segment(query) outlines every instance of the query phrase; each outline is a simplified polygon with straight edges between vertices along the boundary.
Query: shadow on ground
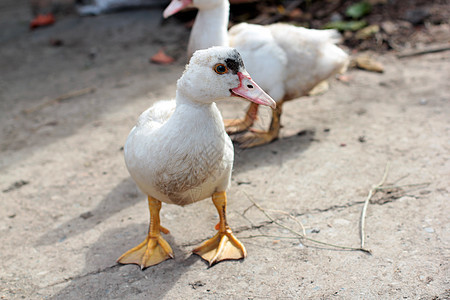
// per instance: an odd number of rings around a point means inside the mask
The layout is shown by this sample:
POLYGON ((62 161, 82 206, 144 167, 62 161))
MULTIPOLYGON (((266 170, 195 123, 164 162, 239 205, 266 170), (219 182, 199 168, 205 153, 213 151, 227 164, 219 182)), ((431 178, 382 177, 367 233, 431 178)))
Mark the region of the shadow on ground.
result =
POLYGON ((317 141, 315 138, 315 129, 300 130, 297 134, 291 136, 283 137, 275 141, 270 144, 248 149, 242 149, 235 145, 235 159, 234 163, 233 176, 255 169, 267 166, 279 164, 283 161, 284 162, 297 158, 297 156, 309 148, 312 142, 317 141))
MULTIPOLYGON (((164 46, 172 50, 172 55, 184 55, 188 32, 183 26, 162 25, 162 9, 149 9, 104 15, 92 18, 83 18, 72 16, 59 20, 52 26, 33 31, 23 31, 23 23, 16 21, 10 26, 11 36, 5 31, 0 32, 0 41, 7 42, 0 45, 0 63, 3 73, 0 82, 0 149, 4 151, 23 152, 23 157, 31 146, 36 153, 41 148, 72 135, 82 126, 100 120, 107 106, 108 113, 116 107, 119 111, 124 105, 131 106, 131 100, 149 92, 157 93, 167 85, 175 83, 182 71, 184 63, 181 57, 178 62, 170 66, 160 66, 148 63, 149 57, 164 46), (84 90, 94 91, 60 100, 68 95, 84 90), (23 88, 23 77, 27 78, 27 88, 23 88), (59 41, 60 46, 54 46, 51 41, 59 41)), ((12 167, 14 161, 10 158, 6 165, 12 167)), ((0 20, 4 13, 0 11, 0 20)))
MULTIPOLYGON (((130 247, 129 242, 122 240, 122 244, 118 248, 118 236, 124 236, 122 232, 139 232, 144 230, 140 226, 132 225, 125 228, 110 230, 106 231, 94 244, 90 245, 89 250, 86 255, 85 270, 78 276, 71 279, 70 284, 57 293, 52 299, 107 299, 119 297, 125 299, 133 295, 137 295, 152 290, 152 299, 161 299, 173 286, 183 274, 190 270, 191 265, 200 260, 199 257, 192 255, 186 258, 183 250, 179 248, 171 235, 166 235, 165 238, 169 243, 174 251, 175 259, 170 260, 142 271, 136 271, 139 267, 136 265, 126 265, 114 264, 115 260, 130 247), (109 267, 103 267, 109 265, 109 267)), ((132 241, 136 244, 141 241, 132 241)))
POLYGON ((111 216, 135 204, 144 198, 137 194, 135 184, 131 177, 128 177, 118 184, 95 208, 75 217, 40 237, 35 246, 50 245, 81 234, 91 229, 111 216))

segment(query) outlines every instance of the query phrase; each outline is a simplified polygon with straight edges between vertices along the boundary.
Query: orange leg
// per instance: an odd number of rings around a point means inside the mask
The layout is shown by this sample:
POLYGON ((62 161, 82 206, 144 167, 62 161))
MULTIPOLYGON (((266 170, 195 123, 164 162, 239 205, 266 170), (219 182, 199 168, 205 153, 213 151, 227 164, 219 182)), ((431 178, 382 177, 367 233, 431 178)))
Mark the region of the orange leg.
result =
POLYGON ((244 119, 230 119, 224 120, 225 127, 228 134, 235 134, 249 129, 257 118, 258 110, 258 104, 252 102, 249 107, 246 114, 244 119))
POLYGON ((154 198, 148 196, 148 204, 150 212, 150 224, 147 238, 140 244, 124 253, 118 260, 119 263, 124 264, 137 264, 143 269, 147 267, 155 265, 163 261, 173 257, 173 252, 170 246, 162 237, 160 231, 166 234, 170 231, 160 225, 160 218, 159 214, 161 207, 161 202, 154 198))
POLYGON ((233 141, 237 142, 240 148, 250 148, 262 145, 269 143, 278 138, 279 133, 281 126, 280 120, 282 111, 282 106, 283 102, 280 101, 277 106, 272 112, 272 118, 270 126, 268 131, 262 131, 253 129, 247 132, 233 138, 233 141))
POLYGON ((224 260, 238 259, 245 258, 247 254, 246 250, 242 243, 234 236, 226 220, 226 192, 218 192, 213 194, 212 199, 215 206, 219 214, 220 221, 216 228, 218 229, 218 233, 212 238, 202 243, 200 246, 193 250, 195 254, 199 255, 204 259, 209 262, 210 266, 215 263, 224 260))

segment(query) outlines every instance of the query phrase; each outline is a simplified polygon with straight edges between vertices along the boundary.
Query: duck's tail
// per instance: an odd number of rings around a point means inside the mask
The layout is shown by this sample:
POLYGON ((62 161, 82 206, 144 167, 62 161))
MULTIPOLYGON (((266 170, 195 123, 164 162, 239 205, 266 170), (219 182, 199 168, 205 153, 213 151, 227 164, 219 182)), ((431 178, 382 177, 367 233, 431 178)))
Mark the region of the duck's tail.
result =
POLYGON ((322 34, 325 40, 334 44, 338 44, 343 42, 343 38, 339 31, 335 29, 328 29, 326 30, 318 30, 317 33, 322 34))

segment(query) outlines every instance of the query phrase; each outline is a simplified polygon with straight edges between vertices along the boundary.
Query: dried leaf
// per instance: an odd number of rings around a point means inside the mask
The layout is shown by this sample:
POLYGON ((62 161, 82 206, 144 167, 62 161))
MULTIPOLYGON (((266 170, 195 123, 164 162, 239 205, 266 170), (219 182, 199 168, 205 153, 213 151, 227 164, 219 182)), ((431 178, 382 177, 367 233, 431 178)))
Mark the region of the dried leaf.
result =
POLYGON ((381 73, 384 72, 384 66, 380 63, 378 62, 374 59, 366 55, 362 55, 357 57, 353 60, 353 65, 361 69, 363 69, 369 71, 377 72, 381 73))
POLYGON ((398 24, 391 21, 385 21, 381 23, 381 27, 383 30, 385 32, 390 35, 394 34, 399 28, 398 24))
POLYGON ((371 25, 359 30, 355 35, 356 38, 362 40, 367 39, 373 35, 379 32, 380 29, 378 25, 374 24, 376 25, 371 25))
POLYGON ((339 75, 337 76, 337 80, 338 80, 345 83, 349 83, 351 81, 352 77, 350 75, 344 74, 339 75))
POLYGON ((166 55, 162 49, 160 49, 156 54, 151 57, 150 61, 157 64, 170 64, 174 62, 174 58, 170 57, 171 56, 166 55))
POLYGON ((329 90, 329 85, 327 81, 325 80, 316 85, 313 89, 309 91, 308 95, 311 96, 315 96, 323 94, 329 90))
POLYGON ((30 23, 30 29, 34 29, 38 27, 47 26, 53 24, 55 21, 53 14, 49 13, 50 14, 43 15, 41 14, 35 17, 30 23))
POLYGON ((300 8, 296 8, 292 10, 289 14, 289 18, 293 19, 297 18, 300 18, 303 14, 302 10, 298 9, 300 8))

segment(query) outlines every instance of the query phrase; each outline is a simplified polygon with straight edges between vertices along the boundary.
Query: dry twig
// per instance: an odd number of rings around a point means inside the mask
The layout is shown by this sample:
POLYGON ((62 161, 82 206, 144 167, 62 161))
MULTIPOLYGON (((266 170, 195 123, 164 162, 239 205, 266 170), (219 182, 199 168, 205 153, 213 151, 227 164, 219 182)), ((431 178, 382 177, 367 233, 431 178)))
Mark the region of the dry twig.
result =
MULTIPOLYGON (((281 223, 267 213, 268 212, 264 209, 257 203, 247 194, 245 193, 248 198, 253 204, 253 205, 261 211, 271 222, 281 227, 286 229, 295 235, 297 237, 277 237, 280 238, 298 238, 307 240, 314 243, 323 245, 340 249, 347 250, 356 251, 360 251, 371 254, 370 250, 365 249, 338 245, 320 241, 307 237, 303 234, 294 230, 291 228, 281 223)), ((265 235, 261 235, 261 237, 271 237, 266 235, 265 235)), ((257 236, 251 236, 254 237, 259 237, 257 236)))
MULTIPOLYGON (((384 186, 385 182, 387 178, 390 166, 389 161, 386 165, 384 173, 381 181, 370 189, 367 197, 364 202, 364 205, 361 213, 360 228, 361 248, 364 248, 365 244, 365 219, 368 206, 372 198, 376 192, 381 191, 392 189, 396 189, 404 187, 418 187, 420 188, 431 184, 427 182, 415 184, 395 185, 388 185, 384 186)), ((408 175, 402 177, 395 182, 399 182, 402 178, 403 180, 408 175)))
POLYGON ((90 88, 86 88, 78 90, 71 91, 67 93, 46 101, 36 106, 29 109, 24 110, 25 115, 26 114, 30 114, 42 109, 53 104, 75 97, 90 93, 96 90, 95 89, 94 87, 88 87, 90 88))
POLYGON ((303 235, 306 236, 306 232, 305 228, 302 223, 298 221, 295 217, 288 213, 284 211, 278 210, 269 209, 271 210, 269 211, 280 213, 286 215, 300 226, 302 230, 303 235))
POLYGON ((416 50, 402 53, 400 53, 396 56, 399 58, 404 58, 414 56, 422 55, 426 54, 439 52, 446 51, 450 50, 450 45, 439 45, 441 46, 436 46, 423 49, 416 50))
POLYGON ((368 205, 370 200, 374 194, 378 189, 382 187, 382 186, 385 182, 386 181, 390 165, 389 161, 386 165, 384 174, 381 181, 369 191, 368 195, 364 203, 364 205, 361 214, 360 226, 361 244, 360 243, 361 248, 364 248, 365 238, 365 218, 368 205))
MULTIPOLYGON (((401 185, 388 185, 384 186, 387 178, 390 166, 389 161, 386 165, 384 173, 381 181, 370 189, 368 195, 365 199, 361 214, 360 223, 360 233, 361 243, 359 248, 337 245, 320 241, 307 237, 303 224, 290 214, 286 212, 278 210, 270 210, 272 211, 284 214, 293 219, 301 226, 303 233, 301 233, 283 224, 274 218, 263 208, 251 198, 248 194, 244 192, 247 197, 253 204, 245 210, 244 214, 253 206, 259 210, 274 224, 287 230, 296 236, 287 236, 261 235, 253 235, 242 238, 271 237, 282 239, 304 239, 314 243, 336 248, 355 251, 360 251, 371 254, 371 251, 365 248, 365 221, 367 209, 371 199, 379 191, 384 191, 389 189, 405 187, 422 187, 430 184, 428 183, 409 184, 401 185)), ((398 182, 408 176, 404 176, 395 182, 398 182)))
POLYGON ((396 188, 413 187, 424 187, 429 185, 431 183, 429 182, 426 182, 422 183, 414 184, 396 185, 391 185, 381 186, 376 189, 378 190, 394 189, 396 188))

